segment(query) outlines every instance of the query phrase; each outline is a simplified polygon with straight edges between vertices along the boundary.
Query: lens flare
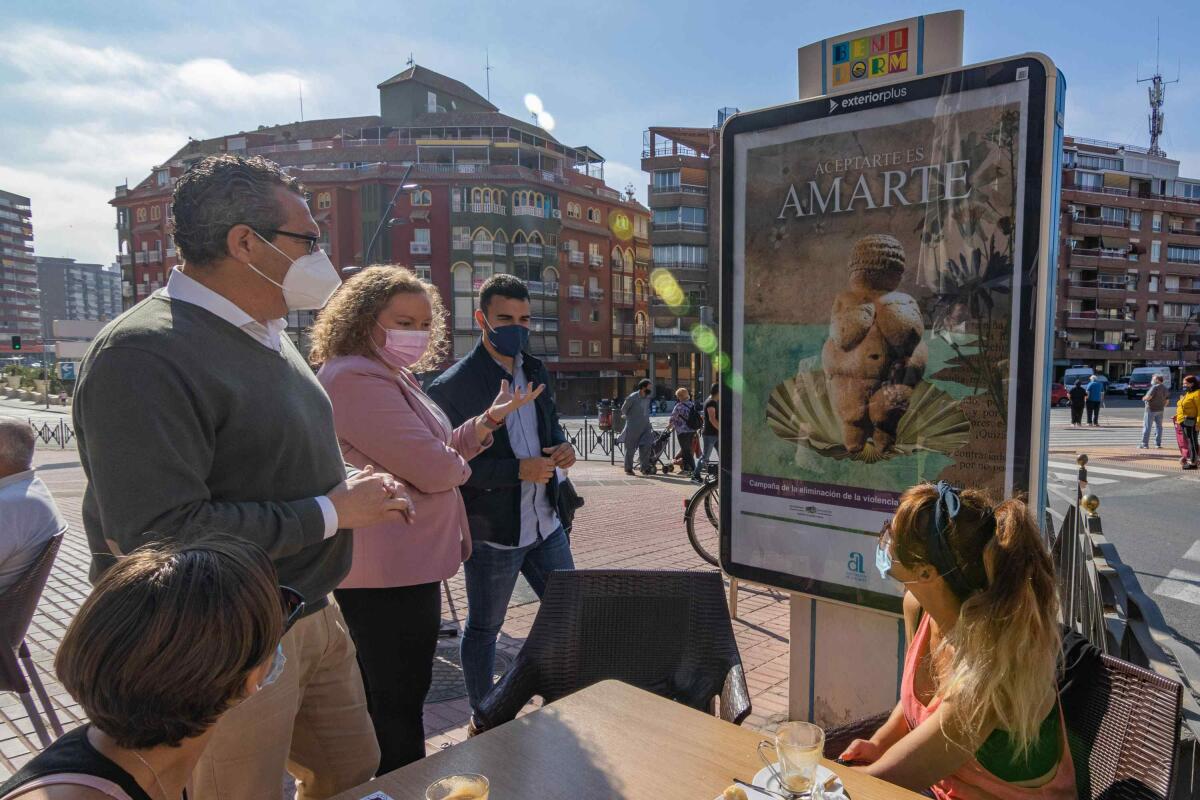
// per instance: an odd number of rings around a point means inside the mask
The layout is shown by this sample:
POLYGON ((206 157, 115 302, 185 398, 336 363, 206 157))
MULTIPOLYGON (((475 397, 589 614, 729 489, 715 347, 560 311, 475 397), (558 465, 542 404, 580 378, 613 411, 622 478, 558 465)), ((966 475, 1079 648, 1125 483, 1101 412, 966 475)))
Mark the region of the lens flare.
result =
POLYGON ((548 132, 553 132, 556 123, 554 117, 547 111, 538 112, 538 122, 541 127, 548 132))
POLYGON ((524 96, 524 103, 527 110, 531 113, 539 115, 543 114, 544 108, 542 101, 536 94, 529 93, 524 96))
POLYGON ((730 369, 731 365, 731 357, 726 353, 720 353, 716 358, 716 367, 717 371, 723 374, 727 373, 730 369))
POLYGON ((691 334, 693 342, 697 349, 707 354, 712 354, 717 350, 718 346, 717 337, 710 327, 700 324, 692 327, 691 334))
POLYGON ((732 392, 740 394, 744 391, 744 380, 742 374, 738 372, 733 372, 728 379, 728 384, 732 392))

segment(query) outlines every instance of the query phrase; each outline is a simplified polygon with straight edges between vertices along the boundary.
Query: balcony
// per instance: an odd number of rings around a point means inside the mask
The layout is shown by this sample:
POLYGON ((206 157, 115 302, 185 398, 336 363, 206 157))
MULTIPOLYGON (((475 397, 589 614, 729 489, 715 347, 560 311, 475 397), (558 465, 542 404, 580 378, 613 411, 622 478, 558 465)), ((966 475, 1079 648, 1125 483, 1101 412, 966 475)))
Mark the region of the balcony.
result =
POLYGON ((575 285, 568 287, 568 297, 573 300, 585 298, 585 292, 584 287, 575 285))
POLYGON ((569 263, 574 264, 583 264, 584 260, 584 253, 581 251, 575 251, 573 250, 569 252, 569 263))
POLYGON ((431 254, 431 244, 428 242, 417 242, 415 241, 410 243, 410 254, 419 255, 427 255, 431 254))
POLYGON ((710 192, 708 186, 689 184, 673 184, 675 185, 657 186, 650 186, 650 194, 684 193, 685 194, 706 195, 710 192))
POLYGON ((679 329, 657 329, 653 329, 652 341, 665 343, 692 342, 692 337, 690 333, 679 329))
POLYGON ((464 210, 471 213, 486 214, 507 215, 507 209, 504 205, 493 203, 466 203, 468 204, 456 206, 453 210, 460 212, 464 210))
POLYGON ((473 245, 472 239, 467 238, 455 237, 452 240, 452 248, 455 250, 471 250, 473 245))
POLYGON ((662 223, 654 223, 651 228, 655 231, 677 231, 708 232, 708 227, 707 223, 678 222, 664 222, 662 223))
POLYGON ((592 267, 599 268, 603 266, 604 260, 600 254, 589 254, 588 259, 589 265, 592 267))
POLYGON ((541 244, 527 243, 517 243, 513 245, 513 256, 517 258, 542 259, 543 255, 543 247, 541 244))
POLYGON ((1089 217, 1077 216, 1072 218, 1073 222, 1080 225, 1084 225, 1099 226, 1118 229, 1128 229, 1129 225, 1128 221, 1118 221, 1108 220, 1102 217, 1089 217))
POLYGON ((549 297, 557 297, 559 285, 557 282, 528 281, 527 286, 532 296, 549 297))
POLYGON ((133 263, 133 259, 132 255, 128 254, 118 254, 117 259, 119 264, 123 266, 128 266, 133 263))
POLYGON ((474 255, 493 255, 495 251, 495 242, 487 240, 476 240, 471 243, 471 249, 474 255))
POLYGON ((173 246, 166 248, 166 255, 168 258, 172 258, 176 256, 176 248, 173 246))
POLYGON ((634 296, 633 292, 627 291, 613 291, 613 301, 615 304, 629 306, 634 305, 634 296))
POLYGON ((551 214, 549 209, 544 209, 534 206, 514 206, 512 210, 512 216, 528 216, 542 218, 551 218, 551 214))
POLYGON ((588 293, 591 300, 596 301, 602 301, 605 296, 605 291, 601 288, 590 288, 588 293))
POLYGON ((700 272, 707 273, 709 266, 707 263, 701 263, 685 261, 655 261, 653 266, 679 271, 700 272))

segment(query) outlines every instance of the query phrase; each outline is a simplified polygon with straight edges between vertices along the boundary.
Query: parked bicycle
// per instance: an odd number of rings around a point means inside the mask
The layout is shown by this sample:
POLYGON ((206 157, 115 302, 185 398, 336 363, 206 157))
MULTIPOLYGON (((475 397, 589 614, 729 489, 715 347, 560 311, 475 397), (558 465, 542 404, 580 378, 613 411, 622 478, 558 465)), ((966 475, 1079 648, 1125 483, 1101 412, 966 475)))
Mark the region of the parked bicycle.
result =
POLYGON ((685 521, 689 541, 700 557, 710 564, 720 567, 720 498, 718 472, 718 464, 707 464, 704 483, 685 504, 685 521))

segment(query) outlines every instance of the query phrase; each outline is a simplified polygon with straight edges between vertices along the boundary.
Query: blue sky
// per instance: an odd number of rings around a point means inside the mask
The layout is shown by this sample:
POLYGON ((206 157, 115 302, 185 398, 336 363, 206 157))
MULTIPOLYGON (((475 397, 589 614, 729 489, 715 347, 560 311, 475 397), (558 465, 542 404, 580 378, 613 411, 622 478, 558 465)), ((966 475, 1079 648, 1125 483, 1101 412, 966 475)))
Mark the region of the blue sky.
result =
MULTIPOLYGON (((187 140, 298 120, 298 85, 303 84, 306 119, 378 113, 376 84, 403 69, 411 52, 419 63, 484 90, 484 52, 490 51, 493 101, 509 114, 522 117, 524 93, 537 93, 556 120, 555 136, 569 145, 590 145, 608 159, 607 180, 618 189, 632 182, 644 198, 646 178, 639 170, 642 131, 650 125, 712 125, 721 105, 747 110, 797 99, 796 48, 820 38, 904 17, 956 7, 900 2, 631 2, 432 2, 231 2, 227 0, 100 3, 48 0, 36 3, 5 3, 5 32, 0 45, 0 188, 33 196, 36 253, 109 263, 115 251, 114 213, 106 203, 116 183, 139 180, 187 140)), ((1156 14, 1162 20, 1162 70, 1173 78, 1182 57, 1181 83, 1168 89, 1164 148, 1189 175, 1200 175, 1200 70, 1189 59, 1189 39, 1200 27, 1200 2, 1055 2, 1051 0, 992 0, 965 4, 965 62, 970 63, 1032 50, 1049 54, 1068 79, 1067 133, 1146 145, 1146 90, 1134 80, 1154 67, 1156 14)))

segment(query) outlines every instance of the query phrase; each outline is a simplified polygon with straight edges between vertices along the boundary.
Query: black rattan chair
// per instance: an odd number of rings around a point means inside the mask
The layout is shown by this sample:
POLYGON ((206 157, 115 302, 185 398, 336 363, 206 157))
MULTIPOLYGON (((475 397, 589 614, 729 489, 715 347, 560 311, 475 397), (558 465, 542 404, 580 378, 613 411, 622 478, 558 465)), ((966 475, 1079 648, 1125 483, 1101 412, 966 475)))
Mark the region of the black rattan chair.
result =
POLYGON ((47 542, 42 552, 17 582, 0 594, 0 691, 9 691, 17 693, 27 713, 42 746, 49 746, 51 740, 30 693, 31 684, 57 737, 64 733, 48 695, 38 675, 36 666, 25 642, 25 635, 30 625, 64 535, 59 533, 47 542))
POLYGON ((617 679, 711 714, 718 697, 720 717, 739 725, 751 709, 746 682, 725 600, 721 575, 716 572, 632 571, 565 571, 552 573, 529 636, 513 664, 475 712, 476 725, 483 730, 510 721, 535 694, 549 703, 602 680, 617 679))
MULTIPOLYGON (((1085 647, 1067 651, 1066 671, 1059 683, 1060 695, 1076 777, 1077 796, 1083 800, 1167 800, 1171 797, 1180 729, 1183 687, 1180 683, 1130 663, 1103 654, 1085 642, 1085 647)), ((856 738, 868 739, 888 719, 889 711, 831 729, 827 732, 824 755, 834 759, 856 738)))

